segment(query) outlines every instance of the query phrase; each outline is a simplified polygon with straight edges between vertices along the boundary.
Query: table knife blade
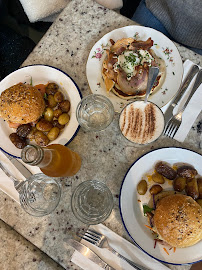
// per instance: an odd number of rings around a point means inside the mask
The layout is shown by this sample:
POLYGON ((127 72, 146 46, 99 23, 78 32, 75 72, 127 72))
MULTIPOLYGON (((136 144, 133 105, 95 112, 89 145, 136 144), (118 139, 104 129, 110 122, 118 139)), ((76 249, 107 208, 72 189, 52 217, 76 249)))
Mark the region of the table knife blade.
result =
POLYGON ((9 160, 18 170, 27 180, 30 176, 34 175, 20 162, 20 161, 13 157, 3 151, 1 151, 9 160))
POLYGON ((110 266, 105 262, 94 252, 83 244, 73 239, 65 239, 65 242, 79 252, 84 256, 99 266, 107 270, 116 270, 110 266))
POLYGON ((174 99, 169 106, 164 115, 165 123, 165 127, 173 115, 173 110, 180 100, 187 89, 193 78, 199 70, 199 67, 197 65, 193 65, 186 77, 185 81, 184 82, 181 86, 179 90, 178 89, 178 93, 174 99))

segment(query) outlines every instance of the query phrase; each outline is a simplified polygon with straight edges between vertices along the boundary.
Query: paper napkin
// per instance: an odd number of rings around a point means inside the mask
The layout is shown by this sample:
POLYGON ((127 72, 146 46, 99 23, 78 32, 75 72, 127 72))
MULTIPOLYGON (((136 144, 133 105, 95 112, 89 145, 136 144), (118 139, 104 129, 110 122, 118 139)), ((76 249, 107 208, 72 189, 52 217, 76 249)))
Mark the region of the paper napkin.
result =
MULTIPOLYGON (((14 187, 12 180, 8 177, 6 176, 4 172, 0 169, 0 189, 5 193, 8 195, 17 202, 19 203, 19 197, 18 193, 14 187)), ((25 180, 25 179, 21 174, 15 167, 0 150, 0 159, 3 165, 8 169, 10 173, 18 179, 21 180, 21 179, 25 180)), ((30 171, 30 172, 34 174, 39 173, 41 172, 39 168, 35 166, 31 166, 27 165, 26 166, 30 171)), ((21 161, 20 158, 19 161, 21 161)))
MULTIPOLYGON (((182 116, 182 122, 177 132, 174 137, 174 139, 182 143, 185 139, 195 121, 197 117, 201 111, 202 107, 202 84, 201 84, 189 102, 182 116)), ((189 86, 178 105, 174 109, 173 113, 176 114, 185 102, 193 86, 196 76, 196 74, 189 86)), ((182 82, 183 82, 188 72, 194 64, 192 61, 188 60, 187 59, 184 63, 183 68, 184 66, 184 72, 182 82)), ((172 101, 172 100, 161 109, 165 113, 166 110, 172 101)))
MULTIPOLYGON (((149 269, 154 270, 166 270, 171 269, 158 262, 157 260, 153 259, 142 251, 137 247, 115 233, 105 226, 101 224, 97 225, 90 226, 90 228, 95 230, 105 235, 109 240, 112 247, 126 257, 131 260, 149 269)), ((84 240, 80 241, 87 246, 111 266, 118 270, 133 270, 135 269, 122 259, 119 258, 107 249, 102 249, 95 246, 84 240)), ((102 268, 97 265, 75 250, 72 257, 71 261, 80 267, 85 270, 102 270, 102 268)))

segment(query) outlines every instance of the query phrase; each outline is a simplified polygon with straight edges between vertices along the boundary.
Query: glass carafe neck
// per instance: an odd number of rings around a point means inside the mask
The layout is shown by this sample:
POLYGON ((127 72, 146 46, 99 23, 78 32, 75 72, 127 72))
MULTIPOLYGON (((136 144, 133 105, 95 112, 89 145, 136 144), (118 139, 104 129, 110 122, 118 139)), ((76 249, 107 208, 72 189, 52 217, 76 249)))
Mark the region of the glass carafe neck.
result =
POLYGON ((52 149, 43 148, 37 145, 27 145, 26 147, 22 149, 21 156, 23 162, 32 166, 37 166, 41 168, 45 167, 51 162, 52 158, 52 149))

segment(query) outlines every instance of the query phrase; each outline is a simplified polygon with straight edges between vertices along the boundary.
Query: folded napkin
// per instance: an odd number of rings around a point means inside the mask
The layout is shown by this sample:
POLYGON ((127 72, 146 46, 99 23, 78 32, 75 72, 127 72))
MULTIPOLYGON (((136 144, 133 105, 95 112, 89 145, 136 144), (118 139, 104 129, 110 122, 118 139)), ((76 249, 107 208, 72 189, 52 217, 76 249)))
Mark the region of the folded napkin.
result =
MULTIPOLYGON (((129 259, 149 269, 154 270, 168 270, 169 268, 165 266, 156 260, 152 258, 146 254, 137 247, 115 233, 105 226, 101 224, 97 225, 90 226, 90 228, 95 230, 105 235, 110 240, 110 244, 113 248, 129 259)), ((92 250, 106 262, 117 270, 133 270, 135 269, 122 259, 119 258, 107 249, 102 249, 95 246, 84 240, 80 241, 87 246, 92 250)), ((79 252, 75 251, 72 256, 71 261, 80 267, 85 270, 102 270, 102 268, 91 261, 81 254, 79 252)))
MULTIPOLYGON (((20 1, 25 12, 30 22, 42 21, 46 21, 53 22, 58 15, 67 5, 71 0, 20 0, 20 1)), ((110 9, 118 9, 122 8, 123 4, 123 0, 94 0, 98 3, 110 9)))
MULTIPOLYGON (((8 195, 17 202, 19 203, 19 197, 18 193, 14 187, 14 185, 11 179, 5 175, 5 174, 0 168, 0 189, 5 193, 8 195)), ((23 180, 25 179, 21 174, 15 167, 0 150, 0 160, 4 166, 8 169, 10 173, 18 179, 20 180, 23 179, 23 180)), ((39 168, 35 166, 31 166, 27 165, 26 166, 30 171, 30 172, 34 174, 39 173, 41 172, 39 168)), ((21 161, 20 159, 19 161, 21 161)))
MULTIPOLYGON (((174 139, 182 143, 185 139, 195 121, 197 117, 201 111, 202 107, 202 84, 201 84, 192 97, 183 113, 182 118, 182 122, 177 132, 174 137, 174 139)), ((178 105, 174 109, 173 113, 176 114, 185 102, 191 90, 195 80, 196 76, 196 74, 189 86, 178 105)), ((187 59, 184 63, 183 68, 184 66, 184 72, 182 82, 183 82, 188 72, 194 64, 192 61, 188 60, 187 59)), ((172 100, 161 109, 164 113, 168 107, 172 101, 172 100)))
POLYGON ((57 13, 61 11, 70 1, 71 0, 20 0, 21 3, 24 10, 27 15, 30 22, 43 21, 45 18, 57 13))

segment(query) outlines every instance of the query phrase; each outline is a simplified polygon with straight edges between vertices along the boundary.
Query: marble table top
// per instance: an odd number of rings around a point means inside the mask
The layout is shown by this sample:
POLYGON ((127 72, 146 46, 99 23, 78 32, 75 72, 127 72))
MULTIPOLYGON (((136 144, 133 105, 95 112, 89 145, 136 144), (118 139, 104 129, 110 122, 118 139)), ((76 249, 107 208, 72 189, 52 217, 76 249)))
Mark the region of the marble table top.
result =
MULTIPOLYGON (((45 253, 62 267, 66 269, 80 269, 70 262, 73 248, 65 249, 63 243, 64 238, 73 236, 78 232, 88 227, 77 220, 71 211, 70 202, 72 192, 77 185, 81 182, 92 179, 97 179, 105 182, 112 192, 114 200, 114 207, 111 216, 103 223, 108 227, 120 235, 130 240, 122 224, 119 212, 119 190, 124 176, 131 164, 139 157, 152 149, 169 146, 173 146, 184 147, 202 154, 201 135, 201 126, 202 114, 198 116, 184 143, 180 143, 171 139, 163 137, 151 145, 143 147, 136 148, 122 137, 118 131, 118 114, 116 114, 113 122, 104 132, 85 133, 81 128, 77 135, 68 147, 80 154, 82 158, 82 165, 81 169, 76 176, 68 178, 60 179, 62 187, 62 197, 59 205, 53 213, 47 216, 41 218, 37 218, 30 216, 23 211, 20 206, 4 193, 0 191, 0 215, 1 219, 39 249, 45 253)), ((83 96, 89 95, 90 91, 87 81, 85 70, 86 62, 90 51, 95 42, 108 32, 116 28, 135 24, 135 22, 128 19, 113 11, 106 9, 90 0, 72 0, 59 16, 23 64, 23 66, 34 64, 46 64, 59 68, 71 76, 79 86, 83 96)), ((198 55, 182 46, 176 44, 177 47, 183 60, 189 59, 198 64, 202 64, 202 56, 198 55)), ((190 268, 190 266, 168 266, 172 269, 186 270, 190 268)))

